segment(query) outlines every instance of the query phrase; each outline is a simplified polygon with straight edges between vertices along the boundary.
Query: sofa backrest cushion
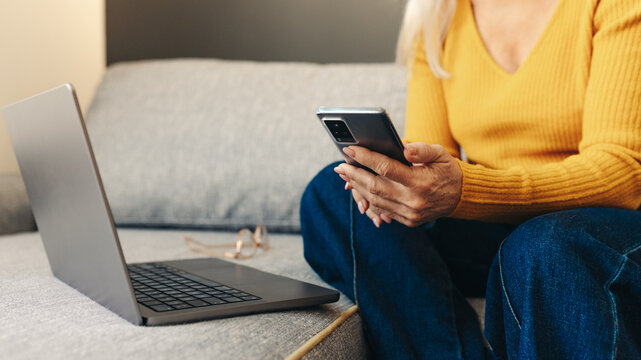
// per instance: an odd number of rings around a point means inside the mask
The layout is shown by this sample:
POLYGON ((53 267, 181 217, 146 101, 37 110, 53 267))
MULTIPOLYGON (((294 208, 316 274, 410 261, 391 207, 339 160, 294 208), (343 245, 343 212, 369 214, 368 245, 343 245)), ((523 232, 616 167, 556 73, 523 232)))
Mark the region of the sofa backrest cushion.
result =
POLYGON ((121 63, 109 67, 87 114, 87 126, 116 224, 128 226, 177 227, 227 229, 264 224, 272 231, 299 231, 298 206, 304 187, 323 166, 341 157, 314 114, 319 106, 381 106, 386 108, 401 132, 405 106, 406 72, 393 64, 351 64, 265 63, 238 61, 180 59, 121 63))

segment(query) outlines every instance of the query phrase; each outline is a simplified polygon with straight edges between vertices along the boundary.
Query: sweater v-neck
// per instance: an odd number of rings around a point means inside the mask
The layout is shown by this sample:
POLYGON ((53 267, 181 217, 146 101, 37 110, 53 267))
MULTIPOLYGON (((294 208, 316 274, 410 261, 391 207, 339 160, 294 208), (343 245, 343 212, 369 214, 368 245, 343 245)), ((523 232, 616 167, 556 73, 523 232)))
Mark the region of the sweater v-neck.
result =
POLYGON ((473 9, 472 0, 464 0, 464 21, 470 21, 472 24, 471 28, 473 29, 474 34, 473 38, 476 43, 481 49, 482 55, 490 65, 494 69, 503 76, 508 77, 514 77, 525 70, 530 66, 529 63, 535 61, 536 55, 540 50, 538 49, 545 45, 545 39, 552 30, 551 29, 562 11, 562 6, 565 1, 563 0, 558 0, 555 9, 543 30, 539 36, 533 47, 528 55, 515 71, 512 73, 503 68, 494 58, 489 51, 480 33, 473 9))

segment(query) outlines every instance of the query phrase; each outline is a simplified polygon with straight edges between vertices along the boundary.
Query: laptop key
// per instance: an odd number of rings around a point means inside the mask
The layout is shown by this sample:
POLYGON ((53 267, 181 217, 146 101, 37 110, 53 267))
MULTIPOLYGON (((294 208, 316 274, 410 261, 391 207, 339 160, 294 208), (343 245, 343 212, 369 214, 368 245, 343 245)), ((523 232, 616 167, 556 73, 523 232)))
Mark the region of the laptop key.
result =
POLYGON ((176 309, 185 309, 192 308, 193 306, 189 304, 183 303, 181 304, 175 305, 171 305, 176 309))
POLYGON ((201 300, 193 300, 191 301, 187 301, 187 303, 191 305, 196 307, 209 306, 209 304, 208 303, 201 300))
POLYGON ((159 305, 163 304, 161 302, 154 300, 150 300, 152 301, 143 301, 142 304, 149 307, 152 306, 159 305))
POLYGON ((173 310, 173 308, 167 305, 157 305, 155 306, 151 306, 151 310, 152 309, 157 312, 163 312, 173 310))
POLYGON ((201 299, 201 300, 206 302, 212 305, 216 305, 228 303, 227 302, 222 300, 215 297, 207 297, 209 298, 205 298, 201 299))
POLYGON ((159 296, 161 297, 156 297, 155 299, 162 302, 166 303, 171 301, 175 301, 176 299, 172 297, 168 296, 159 296))
POLYGON ((243 301, 242 299, 235 297, 227 297, 223 299, 227 302, 239 302, 243 301))
POLYGON ((174 307, 177 305, 183 304, 185 304, 181 301, 173 300, 175 301, 170 301, 165 304, 170 305, 174 307))
POLYGON ((260 298, 256 296, 244 296, 240 298, 244 300, 246 301, 259 300, 260 298))

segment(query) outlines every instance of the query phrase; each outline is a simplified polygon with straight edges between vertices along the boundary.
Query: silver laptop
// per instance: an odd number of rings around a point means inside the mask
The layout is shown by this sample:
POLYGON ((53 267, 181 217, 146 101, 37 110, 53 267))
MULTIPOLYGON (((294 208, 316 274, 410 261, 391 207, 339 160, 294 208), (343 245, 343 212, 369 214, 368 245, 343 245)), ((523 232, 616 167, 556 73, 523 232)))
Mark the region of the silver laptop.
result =
POLYGON ((156 325, 194 321, 252 313, 310 306, 337 301, 340 295, 337 291, 271 274, 222 260, 209 258, 126 265, 109 205, 104 191, 87 132, 72 85, 66 84, 3 108, 3 113, 24 180, 38 228, 54 275, 61 280, 130 322, 139 325, 156 325))

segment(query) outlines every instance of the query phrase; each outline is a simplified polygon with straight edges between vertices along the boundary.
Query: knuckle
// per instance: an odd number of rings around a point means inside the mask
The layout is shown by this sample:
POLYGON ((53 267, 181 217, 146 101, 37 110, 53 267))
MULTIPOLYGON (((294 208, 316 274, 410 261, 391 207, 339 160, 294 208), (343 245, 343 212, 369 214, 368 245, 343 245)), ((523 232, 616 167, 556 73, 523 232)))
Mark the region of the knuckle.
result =
POLYGON ((370 207, 366 213, 370 219, 375 219, 373 218, 378 217, 378 214, 380 210, 374 207, 370 207))
POLYGON ((419 211, 424 209, 427 207, 427 203, 425 199, 420 198, 416 198, 412 200, 411 200, 409 204, 409 206, 412 210, 417 211, 419 211))
POLYGON ((386 161, 382 161, 378 163, 376 171, 379 175, 383 176, 387 176, 390 174, 391 170, 391 163, 386 161))
POLYGON ((436 145, 432 145, 437 152, 438 153, 440 154, 447 153, 446 149, 441 145, 439 144, 434 144, 436 145))
POLYGON ((379 198, 376 196, 371 196, 368 200, 370 204, 370 208, 374 209, 378 209, 379 208, 380 202, 379 198))
POLYGON ((420 221, 421 220, 421 216, 419 213, 415 212, 411 212, 408 216, 408 220, 412 223, 416 223, 420 221))
POLYGON ((380 195, 380 188, 377 181, 375 179, 371 179, 367 182, 366 186, 369 192, 374 195, 380 195))

